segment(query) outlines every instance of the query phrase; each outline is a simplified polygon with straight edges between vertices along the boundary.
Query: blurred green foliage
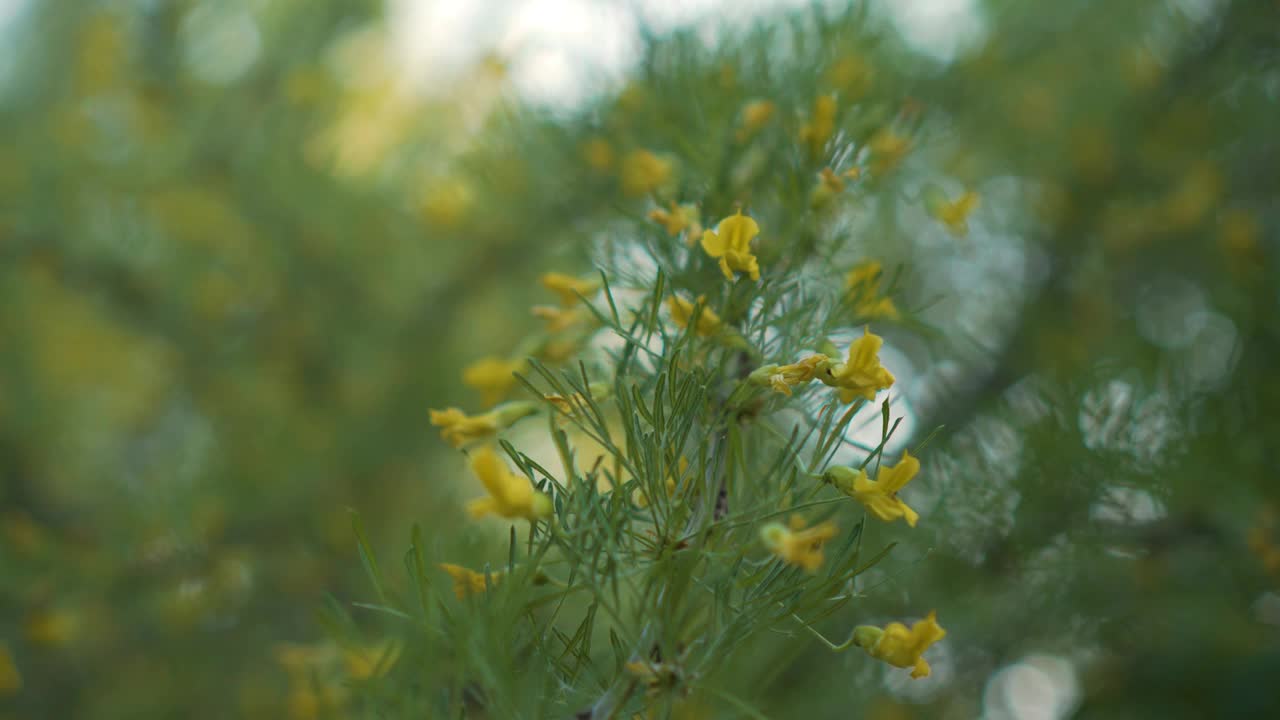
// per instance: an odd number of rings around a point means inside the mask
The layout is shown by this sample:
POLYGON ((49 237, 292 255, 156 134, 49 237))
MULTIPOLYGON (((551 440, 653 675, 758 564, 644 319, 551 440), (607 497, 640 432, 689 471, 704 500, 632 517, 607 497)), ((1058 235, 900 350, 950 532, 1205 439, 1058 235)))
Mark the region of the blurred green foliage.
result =
POLYGON ((479 406, 479 395, 459 384, 461 367, 481 356, 519 353, 539 270, 616 266, 629 247, 674 253, 653 225, 643 151, 669 166, 659 198, 699 198, 704 219, 724 216, 737 201, 762 205, 804 245, 814 205, 811 186, 776 187, 776 174, 815 175, 831 158, 802 139, 819 95, 836 87, 864 105, 841 129, 862 148, 889 126, 915 138, 895 177, 839 207, 860 251, 883 260, 906 319, 883 333, 916 373, 906 392, 917 440, 942 425, 909 498, 927 519, 916 532, 880 531, 903 561, 859 588, 865 598, 820 625, 834 638, 862 619, 938 608, 950 634, 934 678, 909 686, 858 656, 833 656, 802 634, 765 640, 724 672, 766 717, 1004 717, 1263 717, 1279 704, 1270 680, 1280 675, 1280 493, 1275 438, 1280 437, 1280 297, 1277 293, 1279 7, 1266 0, 983 2, 984 40, 947 66, 915 53, 868 14, 803 10, 753 32, 727 31, 709 46, 694 31, 651 37, 630 83, 568 112, 524 107, 504 96, 501 60, 484 62, 447 94, 426 99, 402 89, 387 54, 379 2, 31 3, 5 41, 10 62, 0 105, 0 593, 0 717, 312 716, 337 707, 423 716, 448 649, 371 614, 323 632, 314 619, 329 592, 338 618, 373 595, 355 549, 349 510, 357 510, 385 564, 397 567, 415 520, 433 559, 495 561, 506 542, 458 517, 460 462, 426 427, 427 407, 479 406), (930 216, 924 198, 967 190, 983 197, 966 238, 954 238, 930 216), (779 108, 746 153, 736 147, 743 106, 767 99, 779 108), (317 697, 313 674, 368 679, 390 657, 385 678, 317 697), (1051 689, 1034 716, 1016 682, 1051 689))

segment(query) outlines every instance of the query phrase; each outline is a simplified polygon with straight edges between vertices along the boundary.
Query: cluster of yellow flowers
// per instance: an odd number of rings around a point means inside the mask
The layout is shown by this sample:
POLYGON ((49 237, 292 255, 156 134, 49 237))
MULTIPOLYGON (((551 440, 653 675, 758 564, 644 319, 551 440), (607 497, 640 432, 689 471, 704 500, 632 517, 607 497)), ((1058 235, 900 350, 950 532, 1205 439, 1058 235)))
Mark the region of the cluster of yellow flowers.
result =
MULTIPOLYGON (((470 461, 471 470, 488 494, 470 501, 466 510, 474 519, 492 515, 509 519, 523 519, 532 522, 549 518, 553 513, 554 508, 551 498, 546 494, 536 490, 528 478, 511 470, 491 446, 483 446, 472 453, 470 461)), ((442 563, 438 566, 452 578, 456 598, 463 599, 470 595, 483 593, 501 580, 501 573, 480 573, 452 563, 442 563)))
MULTIPOLYGON (((455 448, 492 438, 500 431, 537 412, 538 405, 527 402, 509 402, 497 405, 508 396, 517 383, 516 375, 529 369, 524 357, 505 358, 490 356, 474 362, 462 372, 462 383, 480 392, 482 405, 492 407, 488 412, 471 415, 456 407, 429 411, 431 425, 441 427, 441 436, 455 448)), ((537 305, 532 308, 532 314, 546 322, 546 335, 535 339, 528 349, 545 361, 560 362, 568 359, 594 327, 592 314, 582 306, 580 300, 592 296, 601 287, 598 280, 580 278, 553 272, 542 275, 541 284, 557 298, 558 305, 537 305)))
MULTIPOLYGON (((790 364, 762 366, 749 375, 748 381, 788 396, 798 387, 817 380, 835 389, 840 402, 873 401, 877 393, 892 386, 896 378, 880 363, 879 353, 884 340, 868 330, 850 346, 845 362, 824 354, 815 354, 790 364)), ((872 515, 887 523, 902 518, 914 528, 920 516, 897 495, 919 472, 920 463, 907 451, 896 466, 881 468, 876 479, 870 478, 864 468, 833 466, 824 471, 823 480, 863 505, 872 515)), ((912 678, 929 676, 930 668, 922 656, 928 647, 946 635, 937 622, 935 612, 909 628, 897 622, 884 627, 858 626, 849 642, 838 650, 855 644, 873 657, 897 667, 912 668, 912 678)), ((792 517, 788 526, 772 522, 761 528, 761 538, 767 548, 782 561, 814 574, 824 563, 823 546, 837 534, 836 525, 828 520, 808 529, 799 515, 792 517)), ((856 311, 862 316, 895 318, 899 315, 891 299, 879 295, 881 265, 873 261, 857 266, 847 275, 847 287, 856 311)))
MULTIPOLYGON (((883 339, 866 328, 842 358, 818 353, 789 364, 759 366, 746 380, 747 385, 765 386, 785 396, 815 380, 833 388, 839 403, 870 402, 896 382, 893 374, 879 360, 883 339)), ((754 244, 762 231, 757 221, 739 209, 712 228, 703 228, 697 205, 672 202, 650 211, 647 217, 690 245, 696 240, 707 257, 714 260, 724 278, 733 284, 743 275, 753 283, 761 280, 761 268, 754 244)), ((466 506, 475 519, 490 515, 533 523, 550 518, 556 510, 551 496, 538 490, 528 476, 512 471, 489 443, 470 452, 470 468, 487 493, 466 506)), ((873 480, 862 467, 829 467, 822 475, 823 481, 861 504, 868 512, 886 523, 901 518, 914 528, 920 516, 897 495, 919 471, 919 460, 905 452, 897 465, 882 468, 873 480)), ((845 647, 857 646, 891 665, 913 669, 913 678, 928 675, 929 668, 921 653, 945 634, 933 614, 910 629, 896 622, 883 628, 859 626, 845 647)), ((786 524, 770 522, 759 529, 763 545, 782 562, 815 574, 824 564, 824 545, 838 534, 837 524, 828 520, 808 528, 797 514, 786 524)), ((508 402, 471 417, 456 408, 431 411, 431 421, 455 448, 487 439, 538 409, 532 403, 508 402)), ((599 288, 598 282, 552 273, 543 277, 543 285, 558 296, 559 306, 536 306, 534 313, 546 322, 548 332, 558 333, 581 323, 582 301, 599 288)), ((882 265, 872 260, 850 269, 846 278, 847 295, 854 310, 865 319, 900 317, 892 299, 881 293, 882 265)), ((705 294, 692 299, 675 292, 664 301, 673 324, 701 338, 725 338, 737 334, 711 306, 705 294)), ((482 392, 487 405, 502 401, 525 366, 521 359, 486 358, 466 370, 463 381, 482 392)), ((671 167, 649 151, 636 151, 624 159, 620 175, 626 192, 635 195, 652 192, 667 179, 671 167)), ((837 106, 833 95, 820 97, 800 137, 817 156, 834 133, 837 106)), ((458 599, 485 593, 504 579, 503 572, 480 571, 442 562, 458 599)), ((738 137, 743 140, 762 130, 773 115, 772 103, 761 103, 744 110, 738 137)), ((870 148, 882 166, 897 162, 907 145, 882 138, 870 148)), ((840 176, 828 167, 819 177, 820 186, 832 195, 843 190, 845 179, 859 177, 858 167, 840 176)), ((552 394, 542 397, 546 404, 563 414, 571 414, 587 399, 552 394)), ((944 213, 948 225, 960 224, 976 200, 960 199, 960 206, 944 213)), ((668 496, 673 496, 688 464, 684 457, 664 485, 668 496)), ((637 489, 631 495, 634 506, 647 508, 651 499, 637 489)), ((604 146, 586 148, 588 159, 604 163, 604 146)), ((638 664, 631 671, 648 676, 652 669, 638 664)))
MULTIPOLYGON (((535 489, 529 478, 510 469, 490 443, 470 451, 469 467, 486 492, 485 496, 469 501, 467 513, 474 518, 490 516, 534 522, 550 517, 553 511, 551 497, 535 489)), ((592 330, 591 314, 583 305, 601 288, 598 280, 551 272, 540 277, 541 285, 556 297, 557 305, 537 305, 532 308, 533 315, 544 320, 552 342, 544 340, 535 344, 543 360, 562 361, 579 346, 583 332, 592 330), (568 332, 577 334, 567 351, 558 350, 555 335, 568 332)), ((514 400, 501 404, 484 413, 471 415, 456 407, 429 410, 430 424, 441 428, 441 437, 455 448, 491 441, 499 432, 538 412, 539 404, 514 400)), ((479 391, 484 404, 491 405, 504 399, 517 383, 516 374, 528 369, 527 361, 518 358, 485 357, 463 370, 463 383, 479 391)), ((455 595, 459 598, 482 592, 499 581, 502 573, 480 573, 455 564, 441 563, 440 567, 453 579, 455 595)), ((583 398, 547 394, 542 399, 550 406, 563 413, 570 413, 583 398)), ((598 398, 607 395, 608 387, 593 383, 592 394, 598 398)))
POLYGON ((859 318, 896 320, 901 317, 892 299, 882 294, 881 287, 883 275, 881 262, 872 260, 861 263, 850 270, 846 276, 846 284, 847 296, 855 313, 859 318))

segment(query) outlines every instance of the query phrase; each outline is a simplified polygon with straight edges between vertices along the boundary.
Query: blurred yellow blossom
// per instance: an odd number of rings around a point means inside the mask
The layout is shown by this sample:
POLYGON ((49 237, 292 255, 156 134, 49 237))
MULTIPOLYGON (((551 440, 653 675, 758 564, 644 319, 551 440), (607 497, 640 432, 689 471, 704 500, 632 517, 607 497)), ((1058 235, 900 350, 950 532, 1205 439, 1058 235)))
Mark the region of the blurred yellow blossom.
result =
POLYGON ((837 107, 836 100, 833 95, 821 95, 815 99, 814 105, 809 121, 801 128, 800 135, 801 142, 806 143, 812 156, 817 157, 821 154, 827 142, 834 133, 837 107))
POLYGON ((825 167, 819 174, 820 183, 832 193, 837 194, 841 192, 845 189, 845 181, 833 171, 830 167, 825 167))
POLYGON ((649 150, 639 149, 627 154, 622 161, 621 172, 621 181, 623 192, 631 196, 638 196, 653 192, 666 183, 672 176, 672 163, 668 160, 661 158, 649 150))
POLYGON ((749 103, 743 107, 741 124, 736 136, 739 142, 747 141, 767 125, 773 117, 776 111, 776 105, 770 100, 757 100, 749 103))
POLYGON ((697 207, 693 205, 678 205, 673 201, 669 204, 670 210, 655 208, 648 213, 648 218, 662 225, 671 236, 676 236, 689 229, 691 240, 701 233, 701 226, 699 222, 699 213, 697 207))
POLYGON ((701 246, 708 255, 719 260, 719 265, 726 278, 733 281, 735 271, 748 273, 752 281, 758 281, 760 276, 758 260, 750 248, 751 241, 759 234, 760 229, 755 220, 748 216, 744 216, 739 208, 738 213, 722 220, 716 231, 707 230, 702 234, 701 246))
POLYGON ((841 402, 851 402, 857 397, 862 397, 869 401, 873 401, 877 391, 891 387, 895 380, 894 376, 881 365, 878 354, 884 340, 864 327, 864 335, 851 344, 846 362, 833 364, 828 374, 819 377, 825 383, 837 388, 841 402))
POLYGON ((493 515, 511 519, 522 518, 532 521, 549 517, 553 511, 551 497, 536 491, 527 477, 512 472, 491 447, 485 446, 473 452, 470 468, 488 492, 488 497, 480 498, 469 502, 467 508, 469 514, 476 518, 493 515))
POLYGON ((509 427, 519 420, 536 413, 536 406, 527 402, 513 402, 503 404, 484 414, 469 417, 459 408, 451 407, 444 410, 429 410, 430 423, 441 428, 441 437, 457 449, 470 442, 491 438, 499 431, 509 427))
POLYGON ((462 377, 463 383, 481 392, 483 405, 490 406, 500 402, 517 383, 513 373, 522 372, 525 368, 525 361, 521 359, 504 359, 490 356, 480 359, 464 369, 462 377))
POLYGON ((382 675, 398 661, 403 647, 399 642, 390 640, 369 645, 355 645, 340 647, 331 641, 309 644, 283 643, 275 647, 275 658, 289 677, 288 716, 295 720, 312 720, 339 714, 348 699, 349 692, 346 686, 349 680, 363 680, 382 675))
POLYGON ((824 563, 823 545, 837 535, 837 528, 834 523, 827 521, 806 530, 803 518, 797 515, 791 518, 789 528, 779 523, 769 523, 761 528, 761 537, 767 548, 784 562, 801 568, 812 574, 824 563))
POLYGON ((946 226, 951 233, 959 237, 967 236, 968 229, 968 219, 970 215, 980 204, 980 195, 973 190, 967 190, 954 200, 948 200, 940 198, 928 204, 928 211, 933 217, 946 226))
POLYGON ((848 297, 854 311, 859 319, 876 319, 885 318, 895 320, 901 317, 892 299, 881 295, 880 287, 883 279, 882 263, 874 260, 867 260, 851 268, 847 274, 845 283, 848 297))
POLYGON ((486 582, 486 574, 474 571, 459 565, 441 562, 438 566, 452 578, 454 595, 461 601, 470 595, 484 593, 489 586, 496 585, 501 577, 501 572, 490 572, 486 582))
POLYGON ((846 186, 846 179, 855 179, 860 176, 860 168, 854 167, 844 173, 837 174, 832 168, 828 167, 821 170, 818 177, 819 181, 813 190, 810 200, 812 208, 820 208, 824 206, 833 198, 845 190, 846 186))
POLYGON ((542 275, 540 281, 542 286, 556 295, 562 307, 570 308, 579 304, 579 296, 588 297, 600 288, 600 280, 595 277, 582 279, 558 272, 550 272, 542 275))
POLYGON ((722 327, 722 321, 718 315, 706 305, 706 295, 700 295, 694 303, 676 295, 672 295, 667 300, 667 305, 674 322, 682 329, 688 327, 697 309, 699 309, 695 329, 696 335, 707 337, 716 334, 722 327))
POLYGON ((538 305, 531 308, 532 315, 545 321, 545 330, 550 333, 560 333, 577 325, 589 315, 581 308, 568 309, 554 306, 538 305))
POLYGON ((555 364, 565 362, 572 358, 578 351, 583 343, 577 338, 568 339, 551 339, 541 345, 536 352, 537 357, 545 363, 555 364))
POLYGON ((320 696, 311 688, 305 685, 295 685, 289 696, 288 703, 288 717, 292 720, 315 720, 321 716, 322 702, 320 696))
POLYGON ((334 662, 337 657, 336 647, 327 643, 319 644, 279 643, 274 650, 275 659, 290 676, 305 679, 310 673, 312 668, 334 662))
POLYGON ((897 466, 881 468, 875 481, 870 480, 864 470, 838 466, 828 469, 824 477, 838 489, 854 498, 881 521, 890 522, 903 517, 909 526, 915 527, 918 521, 918 514, 896 495, 919 471, 919 461, 905 451, 897 466))
POLYGON ((909 138, 900 135, 891 128, 884 128, 876 133, 868 142, 872 172, 878 176, 886 174, 898 166, 911 147, 909 138))
POLYGON ((946 631, 937 623, 936 612, 930 612, 926 619, 916 622, 909 630, 905 625, 895 622, 882 628, 866 625, 856 627, 854 631, 854 644, 862 648, 871 656, 896 667, 912 669, 911 678, 927 677, 931 670, 929 664, 922 656, 928 647, 945 637, 946 631))

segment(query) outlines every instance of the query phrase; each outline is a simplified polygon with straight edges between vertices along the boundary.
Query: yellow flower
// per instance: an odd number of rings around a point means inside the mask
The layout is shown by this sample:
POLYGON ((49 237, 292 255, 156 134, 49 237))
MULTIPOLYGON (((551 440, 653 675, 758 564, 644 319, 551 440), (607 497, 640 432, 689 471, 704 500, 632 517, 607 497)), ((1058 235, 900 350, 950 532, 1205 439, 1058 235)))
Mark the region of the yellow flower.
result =
POLYGON ((11 654, 6 645, 0 644, 0 697, 14 694, 23 687, 23 679, 11 654))
POLYGON ((672 165, 670 161, 661 158, 648 150, 641 149, 630 152, 623 160, 621 170, 621 180, 623 192, 631 196, 638 196, 653 192, 667 182, 672 174, 672 165))
POLYGON ((883 521, 890 522, 903 517, 909 526, 916 527, 919 515, 896 495, 919 471, 919 461, 905 451, 902 458, 896 466, 882 468, 876 481, 869 479, 864 469, 856 469, 845 467, 828 468, 825 478, 843 492, 849 495, 866 507, 868 511, 883 521))
POLYGON ((736 135, 738 142, 744 142, 752 137, 767 125, 772 118, 776 110, 775 104, 767 100, 759 100, 748 103, 742 110, 742 123, 736 135))
POLYGON ((539 305, 531 308, 531 313, 545 322, 547 333, 558 333, 569 329, 573 327, 587 316, 582 308, 567 309, 553 306, 539 305))
POLYGON ((540 281, 544 288, 556 294, 562 307, 569 308, 576 306, 579 302, 579 296, 590 297, 600 286, 599 278, 589 278, 581 279, 558 272, 550 272, 541 276, 540 281))
POLYGON ((769 523, 761 528, 761 537, 767 548, 786 563, 800 567, 810 573, 816 572, 824 562, 823 546, 829 540, 835 537, 838 529, 834 523, 827 521, 806 530, 803 519, 796 515, 790 519, 790 529, 779 523, 769 523))
POLYGON ((469 596, 484 593, 488 587, 496 585, 502 574, 498 572, 490 572, 486 582, 486 574, 474 571, 458 565, 447 563, 440 563, 439 567, 451 576, 453 583, 453 592, 460 601, 469 596))
POLYGON ((459 408, 450 407, 444 410, 429 409, 430 423, 442 428, 441 436, 455 448, 460 447, 467 442, 487 438, 495 434, 498 430, 495 415, 491 413, 475 416, 468 416, 459 408))
POLYGON ((900 316, 892 299, 880 295, 880 286, 883 275, 881 263, 872 260, 861 263, 850 270, 846 276, 846 288, 854 311, 860 319, 872 319, 885 318, 897 320, 900 316))
POLYGON ((748 273, 752 281, 759 281, 760 273, 757 257, 751 252, 750 243, 760 232, 759 226, 751 217, 742 215, 741 209, 736 214, 722 220, 716 231, 706 230, 702 235, 701 244, 705 252, 710 256, 719 260, 719 265, 726 278, 733 281, 735 271, 748 273))
POLYGON ((864 335, 850 345, 847 362, 834 364, 826 375, 820 377, 826 384, 836 387, 842 402, 851 402, 857 397, 862 397, 869 401, 873 401, 877 391, 891 387, 895 380, 894 376, 880 364, 878 353, 883 343, 883 339, 864 328, 864 335))
POLYGON ((675 295, 671 295, 667 300, 667 305, 674 321, 680 328, 687 328, 697 309, 699 309, 695 329, 697 335, 707 337, 715 334, 721 330, 723 322, 718 315, 705 304, 705 295, 700 295, 694 303, 675 295))
POLYGON ((896 667, 912 669, 911 678, 927 677, 930 673, 930 666, 922 656, 929 646, 944 638, 947 632, 936 622, 936 612, 930 612, 925 619, 917 622, 909 629, 901 623, 891 623, 882 629, 874 626, 857 626, 854 632, 854 644, 862 648, 871 656, 896 667))
POLYGON ((485 446, 472 454, 471 469, 490 495, 468 502, 467 510, 472 517, 479 518, 490 514, 510 519, 523 518, 532 522, 549 517, 553 511, 551 497, 536 491, 527 477, 512 472, 492 448, 485 446))
POLYGON ((462 383, 482 392, 482 405, 491 406, 502 400, 516 384, 514 373, 524 371, 524 360, 514 359, 503 359, 491 356, 480 359, 463 370, 462 383))
POLYGON ((749 377, 750 382, 761 385, 767 384, 777 392, 790 396, 792 387, 808 383, 820 374, 828 369, 832 359, 825 355, 814 355, 795 363, 781 366, 775 365, 769 365, 763 366, 752 373, 749 377))
POLYGON ((834 95, 823 95, 816 98, 811 117, 808 123, 803 126, 800 133, 801 140, 808 144, 810 152, 815 157, 821 154, 824 147, 834 132, 837 106, 834 95))
POLYGON ((891 129, 885 128, 876 133, 868 142, 872 163, 872 169, 875 175, 883 175, 897 167, 910 148, 910 140, 903 136, 899 135, 891 129))
POLYGON ((499 431, 536 412, 536 406, 526 402, 514 402, 501 405, 486 413, 474 416, 467 416, 461 409, 452 407, 442 410, 429 410, 430 423, 441 428, 441 437, 456 448, 461 447, 469 442, 485 439, 493 436, 499 431))
POLYGON ((980 196, 972 190, 968 190, 954 200, 949 201, 945 200, 935 203, 929 210, 930 214, 947 227, 951 233, 959 237, 964 237, 968 231, 968 216, 980 205, 980 196))
POLYGON ((676 236, 688 229, 693 235, 700 234, 699 214, 695 205, 677 205, 673 200, 670 204, 670 212, 657 207, 649 212, 648 218, 662 225, 671 236, 676 236))

